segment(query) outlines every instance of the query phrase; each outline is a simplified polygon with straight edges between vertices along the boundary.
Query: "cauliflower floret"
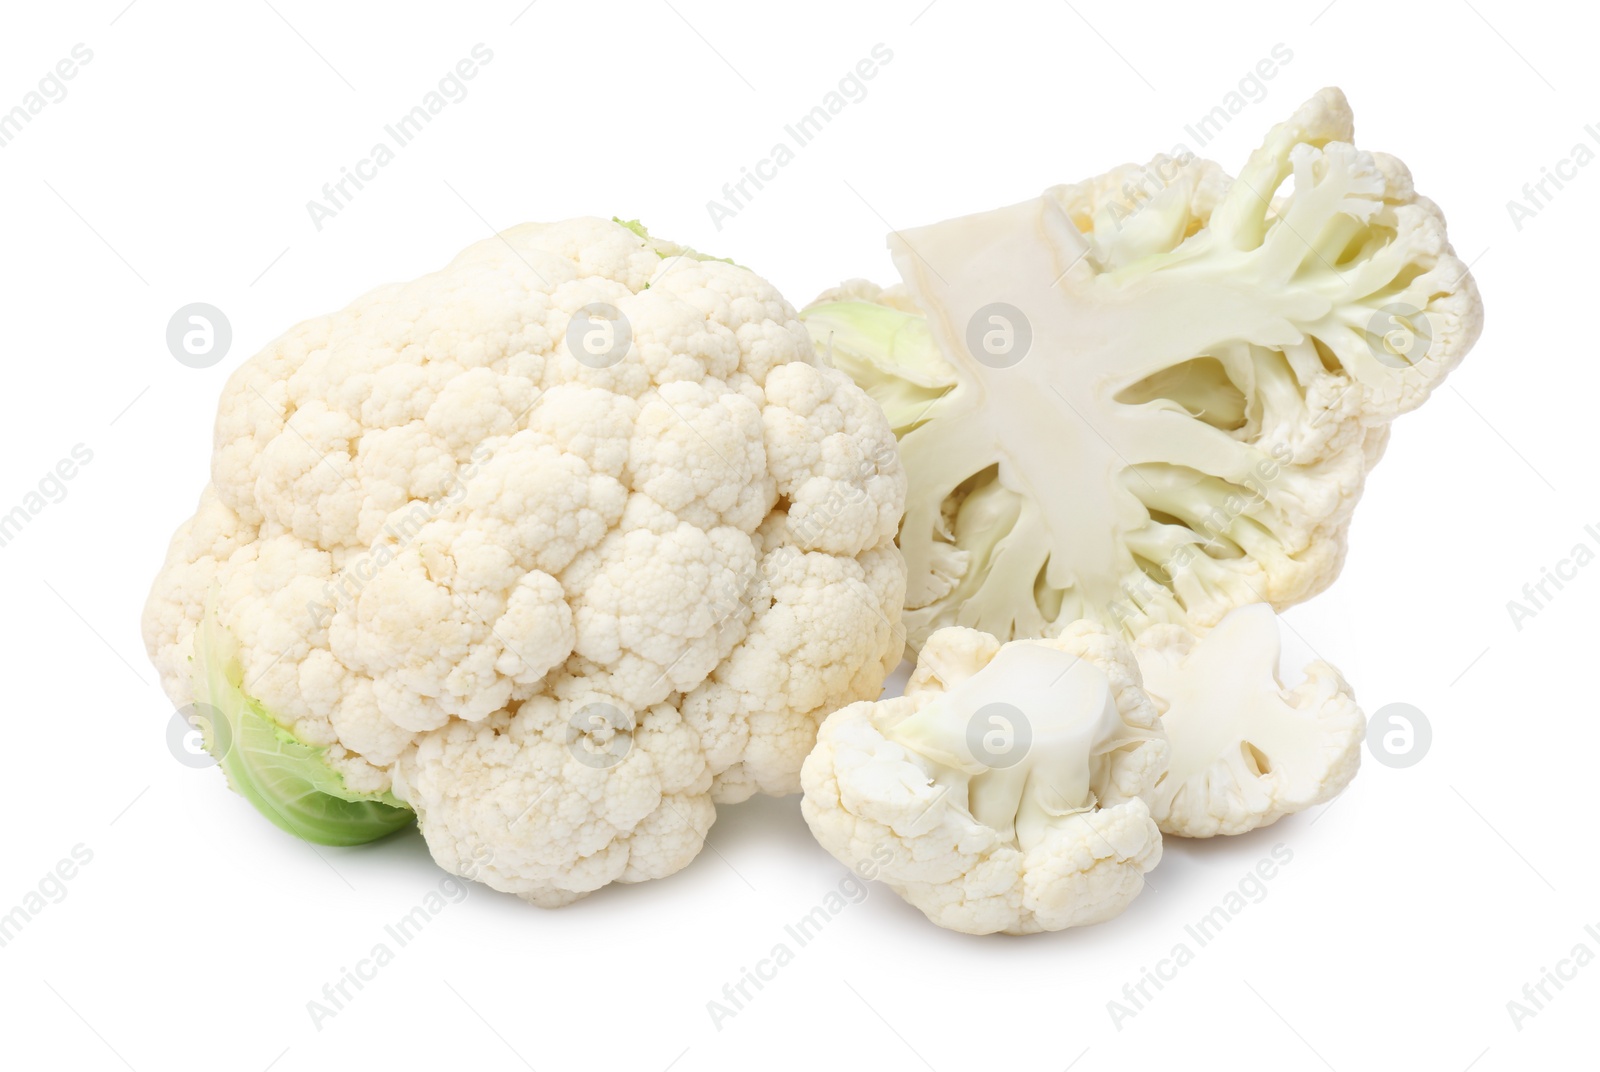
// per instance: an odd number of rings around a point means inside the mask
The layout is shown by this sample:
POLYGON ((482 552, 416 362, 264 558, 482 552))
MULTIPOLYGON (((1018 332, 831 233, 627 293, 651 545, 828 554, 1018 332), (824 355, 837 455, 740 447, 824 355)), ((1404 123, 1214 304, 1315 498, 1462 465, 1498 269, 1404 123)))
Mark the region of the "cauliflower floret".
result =
POLYGON ((196 515, 178 530, 146 606, 145 641, 173 702, 207 701, 209 682, 230 681, 231 706, 294 736, 266 779, 239 753, 223 762, 235 784, 276 821, 304 837, 360 841, 362 830, 332 829, 339 816, 374 814, 374 808, 328 808, 326 825, 274 815, 273 788, 294 780, 295 764, 323 763, 330 776, 302 766, 319 794, 411 807, 437 860, 541 904, 561 903, 610 882, 660 877, 687 864, 714 818, 713 800, 792 791, 823 713, 877 693, 902 651, 903 562, 894 544, 906 480, 881 411, 845 375, 824 366, 782 297, 750 270, 691 254, 641 235, 642 229, 591 219, 529 224, 469 247, 441 272, 374 290, 346 309, 299 325, 247 362, 228 380, 217 417, 212 476, 196 515), (196 673, 196 632, 208 620, 228 665, 196 673), (584 744, 597 734, 616 762, 594 762, 584 744))
POLYGON ((559 907, 614 881, 633 882, 668 876, 686 866, 699 852, 716 813, 709 795, 711 774, 697 734, 670 705, 660 704, 643 710, 636 722, 616 701, 594 693, 581 702, 536 697, 480 726, 457 720, 420 738, 395 767, 396 793, 416 806, 420 826, 439 865, 459 875, 476 863, 475 878, 544 907, 559 907))
POLYGON ((1366 720, 1338 671, 1322 660, 1307 664, 1304 680, 1291 689, 1284 686, 1278 667, 1281 639, 1271 607, 1258 604, 1235 609, 1201 639, 1177 626, 1154 626, 1141 633, 1134 647, 1146 691, 1159 709, 1172 751, 1172 764, 1156 785, 1151 811, 1164 833, 1190 837, 1240 834, 1334 797, 1357 773, 1366 720))
POLYGON ((987 634, 955 626, 937 631, 928 639, 903 697, 853 704, 829 716, 802 771, 803 813, 819 843, 843 863, 866 858, 884 861, 878 876, 941 927, 973 933, 1034 933, 1103 921, 1126 909, 1161 856, 1161 837, 1148 808, 1152 790, 1165 766, 1167 746, 1154 708, 1139 686, 1138 670, 1124 645, 1098 624, 1084 620, 1050 640, 999 641, 987 634))

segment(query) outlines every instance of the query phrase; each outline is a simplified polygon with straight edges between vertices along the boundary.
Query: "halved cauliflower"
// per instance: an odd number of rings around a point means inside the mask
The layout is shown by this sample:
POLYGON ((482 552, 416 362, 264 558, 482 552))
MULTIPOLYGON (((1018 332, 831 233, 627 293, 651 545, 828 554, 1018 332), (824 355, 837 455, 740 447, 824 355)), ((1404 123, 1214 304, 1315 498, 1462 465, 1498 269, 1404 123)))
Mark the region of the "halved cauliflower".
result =
POLYGON ((144 612, 145 642, 175 705, 199 702, 271 730, 231 734, 230 779, 282 827, 316 840, 351 844, 394 828, 393 807, 410 806, 438 862, 543 905, 562 904, 608 883, 671 875, 696 856, 719 802, 798 790, 799 768, 825 713, 877 693, 900 657, 904 567, 894 542, 906 481, 883 412, 843 375, 822 365, 793 309, 755 273, 651 239, 635 226, 584 219, 520 226, 468 248, 441 272, 374 290, 343 311, 300 324, 248 361, 227 382, 217 418, 212 476, 196 515, 179 528, 144 612), (275 738, 285 746, 265 766, 240 740, 275 738), (221 639, 193 658, 203 618, 221 639))
POLYGON ((1168 749, 1154 708, 1139 686, 1139 671, 1123 643, 1095 622, 1075 622, 1054 639, 1001 643, 989 634, 954 626, 928 637, 903 697, 850 705, 827 718, 803 770, 803 813, 819 843, 843 863, 870 858, 882 864, 876 875, 939 926, 970 933, 1034 933, 1103 921, 1122 911, 1143 888, 1143 877, 1161 858, 1161 836, 1148 809, 1156 780, 1165 768, 1168 749))
POLYGON ((1209 161, 1158 158, 1145 170, 1174 177, 1124 219, 1127 168, 1005 208, 898 233, 889 242, 907 289, 884 292, 858 281, 823 296, 803 314, 818 344, 883 403, 898 433, 912 484, 901 543, 908 562, 908 626, 914 643, 941 625, 963 624, 1004 637, 1038 635, 1050 625, 1089 616, 1135 629, 1158 620, 1207 627, 1236 605, 1264 601, 1283 608, 1322 590, 1338 571, 1352 509, 1394 417, 1420 404, 1476 340, 1482 313, 1471 278, 1449 247, 1438 207, 1416 194, 1400 161, 1353 147, 1349 106, 1336 90, 1325 90, 1271 132, 1235 181, 1209 161), (1400 354, 1384 342, 1399 330, 1386 308, 1408 305, 1416 332, 1400 354))
MULTIPOLYGON (((884 406, 899 439, 911 486, 899 542, 908 563, 907 628, 912 645, 944 625, 975 627, 1005 638, 1050 635, 1082 617, 1097 620, 1134 638, 1159 625, 1201 636, 1237 607, 1259 603, 1281 610, 1325 589, 1342 566, 1351 514, 1396 417, 1422 403, 1473 345, 1483 314, 1472 277, 1450 247, 1440 209, 1416 191, 1403 163, 1354 146, 1352 114, 1342 94, 1327 88, 1270 131, 1235 179, 1209 161, 1158 157, 1146 168, 1125 167, 1017 205, 895 233, 888 242, 905 285, 883 290, 858 280, 825 294, 803 314, 816 342, 884 406)), ((1254 815, 1237 814, 1242 802, 1267 799, 1215 779, 1187 790, 1198 814, 1231 815, 1224 828, 1241 831, 1283 815, 1284 796, 1254 815), (1210 791, 1225 798, 1202 804, 1192 797, 1210 791)), ((1209 770, 1215 755, 1183 756, 1191 741, 1173 739, 1174 767, 1209 770)), ((1221 696, 1201 707, 1226 709, 1221 696)))

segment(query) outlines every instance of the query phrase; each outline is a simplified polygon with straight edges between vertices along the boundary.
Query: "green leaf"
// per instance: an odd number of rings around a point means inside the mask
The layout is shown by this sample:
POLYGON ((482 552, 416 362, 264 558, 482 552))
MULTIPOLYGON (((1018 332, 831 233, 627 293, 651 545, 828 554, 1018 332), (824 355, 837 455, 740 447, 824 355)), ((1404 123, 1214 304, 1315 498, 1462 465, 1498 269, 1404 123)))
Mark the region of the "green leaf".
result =
POLYGON ((649 241, 651 237, 646 229, 638 219, 628 220, 624 220, 619 217, 613 216, 612 221, 630 230, 642 239, 649 241))
POLYGON ((196 633, 197 698, 208 702, 226 725, 203 727, 207 751, 218 759, 230 785, 276 826, 304 840, 329 846, 352 846, 374 841, 413 823, 414 813, 391 793, 374 794, 353 792, 324 761, 324 748, 304 744, 281 726, 257 701, 243 693, 241 668, 228 635, 208 612, 196 633))
POLYGON ((682 256, 701 261, 718 261, 740 267, 731 258, 717 257, 697 251, 689 247, 650 235, 646 227, 638 219, 626 220, 613 216, 612 221, 628 229, 641 238, 650 249, 664 259, 675 256, 682 256))
POLYGON ((800 313, 817 349, 837 368, 846 373, 883 408, 897 437, 902 437, 929 417, 934 403, 956 389, 960 378, 940 353, 924 317, 872 302, 855 300, 815 304, 800 313))

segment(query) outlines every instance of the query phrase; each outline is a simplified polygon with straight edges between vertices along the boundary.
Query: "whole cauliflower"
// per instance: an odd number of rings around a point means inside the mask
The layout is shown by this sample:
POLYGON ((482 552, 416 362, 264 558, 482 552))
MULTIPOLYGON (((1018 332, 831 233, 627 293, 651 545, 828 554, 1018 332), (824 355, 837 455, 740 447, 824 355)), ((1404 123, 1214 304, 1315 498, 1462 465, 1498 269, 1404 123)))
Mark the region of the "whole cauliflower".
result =
POLYGON ((754 272, 652 239, 634 224, 581 219, 520 226, 470 247, 440 272, 372 291, 341 312, 301 323, 235 371, 217 416, 212 476, 195 515, 178 529, 144 612, 145 642, 174 704, 210 706, 229 779, 279 825, 316 840, 351 844, 415 817, 439 864, 544 906, 564 904, 608 883, 665 877, 697 855, 719 802, 793 792, 820 718, 848 702, 876 696, 902 651, 903 562, 894 542, 907 484, 885 416, 863 391, 819 361, 793 308, 754 272))
POLYGON ((1139 670, 1124 644, 1095 622, 1079 621, 1051 640, 1016 640, 1005 645, 989 634, 960 627, 943 628, 927 638, 903 697, 849 705, 827 718, 803 770, 803 813, 819 843, 843 863, 870 858, 880 864, 877 876, 939 926, 970 933, 1033 933, 1104 921, 1128 907, 1161 857, 1161 835, 1148 807, 1158 778, 1167 765, 1167 746, 1154 705, 1141 690, 1139 670))

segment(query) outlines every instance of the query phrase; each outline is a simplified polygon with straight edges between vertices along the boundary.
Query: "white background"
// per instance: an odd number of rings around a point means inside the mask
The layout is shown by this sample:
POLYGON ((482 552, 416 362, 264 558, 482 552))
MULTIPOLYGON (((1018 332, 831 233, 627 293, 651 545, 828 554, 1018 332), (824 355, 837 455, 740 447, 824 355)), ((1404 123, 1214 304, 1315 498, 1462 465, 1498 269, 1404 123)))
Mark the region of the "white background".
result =
POLYGON ((1600 167, 1588 167, 1518 229, 1506 203, 1590 137, 1599 80, 1583 8, 1520 2, 1030 3, 906 0, 773 6, 706 0, 409 5, 110 0, 13 9, 0 42, 0 110, 9 108, 80 41, 94 58, 0 155, 5 374, 0 513, 81 442, 94 458, 0 556, 5 578, 8 695, 0 913, 10 909, 80 842, 93 859, 0 955, 0 1060, 11 1067, 275 1070, 444 1066, 492 1069, 985 1068, 1097 1070, 1174 1063, 1287 1070, 1591 1068, 1600 965, 1587 967, 1519 1030, 1506 1004, 1581 941, 1600 954, 1600 872, 1593 853, 1597 564, 1517 629, 1505 606, 1600 523, 1595 477, 1594 240, 1600 167), (792 797, 724 809, 699 860, 675 877, 546 912, 481 887, 445 911, 334 1019, 315 1029, 305 1007, 440 881, 415 833, 356 850, 315 849, 278 833, 209 771, 177 764, 163 741, 171 710, 142 651, 137 616, 168 539, 205 481, 214 404, 226 375, 292 322, 339 307, 377 283, 429 271, 495 227, 582 214, 639 216, 657 232, 757 268, 798 304, 847 275, 889 276, 885 231, 1003 204, 1171 147, 1279 42, 1294 58, 1204 152, 1233 171, 1269 125, 1322 85, 1341 84, 1354 104, 1359 144, 1401 156, 1446 215, 1486 299, 1487 329, 1472 356, 1424 409, 1402 420, 1357 512, 1345 574, 1329 594, 1289 615, 1307 645, 1343 668, 1367 710, 1408 701, 1433 722, 1433 750, 1406 771, 1370 763, 1335 804, 1240 839, 1169 846, 1149 891, 1113 923, 1053 936, 972 938, 938 930, 880 886, 842 914, 721 1031, 705 1007, 845 875, 812 841, 792 797), (454 104, 319 233, 304 207, 480 41, 495 57, 454 104), (845 112, 719 231, 704 208, 880 41, 894 57, 845 112), (1120 1029, 1106 1009, 1280 842, 1294 857, 1240 916, 1120 1029), (195 300, 224 309, 235 335, 227 360, 205 371, 179 366, 164 345, 168 317, 195 300))

